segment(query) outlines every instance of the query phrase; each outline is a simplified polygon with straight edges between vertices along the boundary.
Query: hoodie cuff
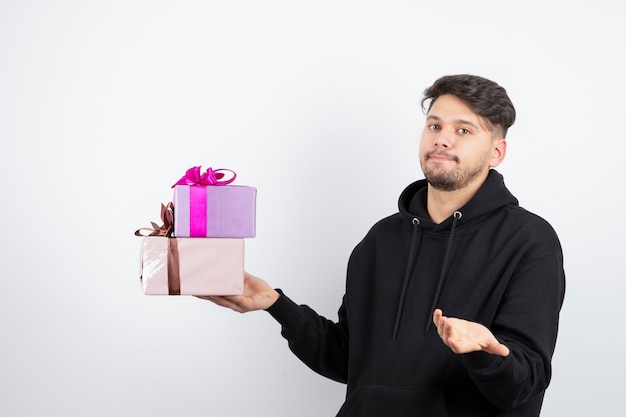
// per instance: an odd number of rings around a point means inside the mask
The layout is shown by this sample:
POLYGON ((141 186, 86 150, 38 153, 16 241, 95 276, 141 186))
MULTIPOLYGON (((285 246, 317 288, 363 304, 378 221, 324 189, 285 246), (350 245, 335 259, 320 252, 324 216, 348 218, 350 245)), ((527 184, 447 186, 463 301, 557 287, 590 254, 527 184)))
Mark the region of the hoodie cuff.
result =
POLYGON ((281 289, 276 288, 275 290, 281 295, 274 304, 265 310, 276 320, 282 325, 284 329, 292 329, 295 327, 299 326, 302 321, 302 311, 301 307, 284 294, 281 289))
POLYGON ((496 355, 481 351, 474 352, 470 352, 463 355, 463 360, 467 366, 471 369, 475 371, 485 371, 501 361, 502 357, 496 355))

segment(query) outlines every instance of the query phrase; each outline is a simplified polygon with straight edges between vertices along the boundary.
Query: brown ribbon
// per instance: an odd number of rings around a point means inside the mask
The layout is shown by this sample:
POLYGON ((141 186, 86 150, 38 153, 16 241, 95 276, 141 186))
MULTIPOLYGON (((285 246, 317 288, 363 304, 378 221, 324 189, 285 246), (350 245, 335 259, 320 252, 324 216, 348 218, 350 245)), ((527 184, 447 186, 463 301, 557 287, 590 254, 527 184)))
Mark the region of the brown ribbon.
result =
POLYGON ((161 219, 163 223, 161 226, 151 221, 152 229, 144 227, 139 229, 135 231, 135 236, 162 236, 169 237, 173 235, 174 219, 173 206, 171 201, 167 205, 161 204, 161 219), (146 235, 141 231, 150 231, 150 233, 146 235))
MULTIPOLYGON (((151 221, 152 228, 141 228, 135 231, 135 236, 159 236, 167 238, 167 262, 168 284, 168 289, 169 295, 181 295, 178 242, 176 238, 171 237, 173 233, 174 219, 173 206, 171 201, 167 205, 161 204, 161 219, 163 223, 161 226, 151 221), (142 231, 150 231, 149 235, 142 233, 142 231)), ((139 278, 142 280, 143 276, 139 278)))
POLYGON ((169 295, 181 295, 181 290, 179 264, 178 239, 174 238, 167 238, 168 244, 167 262, 168 276, 168 287, 169 295))

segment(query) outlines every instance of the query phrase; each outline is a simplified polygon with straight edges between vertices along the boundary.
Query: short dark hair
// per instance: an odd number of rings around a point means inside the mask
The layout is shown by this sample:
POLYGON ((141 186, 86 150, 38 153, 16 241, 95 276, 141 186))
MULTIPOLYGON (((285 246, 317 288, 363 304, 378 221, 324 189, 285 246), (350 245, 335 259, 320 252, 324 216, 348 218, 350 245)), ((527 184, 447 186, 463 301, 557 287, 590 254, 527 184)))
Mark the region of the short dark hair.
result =
POLYGON ((447 94, 455 96, 467 105, 475 113, 483 119, 491 130, 498 129, 505 138, 509 127, 513 125, 516 115, 515 109, 505 89, 496 83, 483 77, 466 74, 444 76, 436 80, 433 85, 426 89, 421 104, 423 110, 427 113, 438 97, 447 94), (427 110, 426 101, 430 101, 427 110))

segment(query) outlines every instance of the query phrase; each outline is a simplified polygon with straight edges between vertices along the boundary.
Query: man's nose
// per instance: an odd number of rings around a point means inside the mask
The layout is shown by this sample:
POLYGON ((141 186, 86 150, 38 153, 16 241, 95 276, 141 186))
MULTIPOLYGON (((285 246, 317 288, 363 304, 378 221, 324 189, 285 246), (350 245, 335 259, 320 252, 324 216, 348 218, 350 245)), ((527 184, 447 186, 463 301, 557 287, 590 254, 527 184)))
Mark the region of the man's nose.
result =
POLYGON ((453 132, 449 129, 441 129, 438 135, 436 136, 434 144, 435 147, 440 147, 447 148, 452 145, 453 137, 453 132))

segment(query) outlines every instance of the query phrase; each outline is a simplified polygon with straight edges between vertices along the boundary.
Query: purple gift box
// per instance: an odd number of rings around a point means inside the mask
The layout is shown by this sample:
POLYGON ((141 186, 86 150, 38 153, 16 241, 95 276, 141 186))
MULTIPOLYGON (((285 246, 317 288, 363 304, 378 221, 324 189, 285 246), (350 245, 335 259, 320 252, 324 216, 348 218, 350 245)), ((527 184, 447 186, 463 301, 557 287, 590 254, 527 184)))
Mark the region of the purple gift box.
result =
POLYGON ((144 294, 149 295, 238 295, 243 293, 244 261, 244 239, 238 238, 222 238, 218 239, 208 238, 199 239, 189 238, 172 238, 160 236, 143 237, 141 248, 141 278, 144 294))
POLYGON ((172 203, 174 210, 174 236, 179 237, 239 238, 251 238, 256 236, 256 188, 247 186, 229 185, 175 185, 172 203))

